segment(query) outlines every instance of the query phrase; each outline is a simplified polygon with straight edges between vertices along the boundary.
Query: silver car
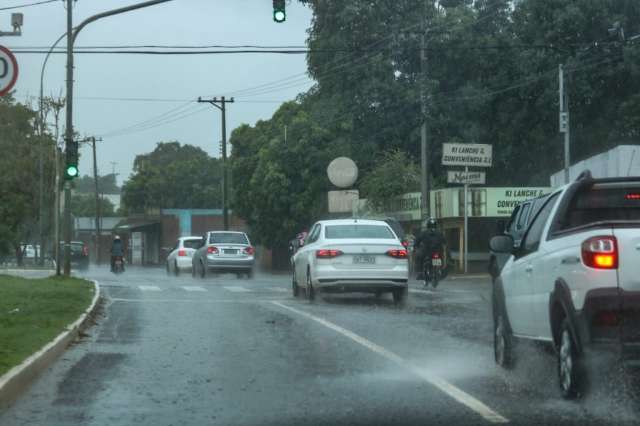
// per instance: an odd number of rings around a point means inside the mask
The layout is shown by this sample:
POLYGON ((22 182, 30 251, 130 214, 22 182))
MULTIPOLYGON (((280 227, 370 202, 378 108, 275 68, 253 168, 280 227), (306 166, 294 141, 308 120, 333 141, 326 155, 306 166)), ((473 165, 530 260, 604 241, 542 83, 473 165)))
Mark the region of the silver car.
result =
POLYGON ((209 272, 231 272, 235 273, 240 277, 244 274, 251 279, 253 275, 253 269, 255 261, 255 250, 248 237, 244 232, 227 231, 212 231, 205 234, 201 240, 201 244, 192 257, 192 276, 205 278, 209 272))

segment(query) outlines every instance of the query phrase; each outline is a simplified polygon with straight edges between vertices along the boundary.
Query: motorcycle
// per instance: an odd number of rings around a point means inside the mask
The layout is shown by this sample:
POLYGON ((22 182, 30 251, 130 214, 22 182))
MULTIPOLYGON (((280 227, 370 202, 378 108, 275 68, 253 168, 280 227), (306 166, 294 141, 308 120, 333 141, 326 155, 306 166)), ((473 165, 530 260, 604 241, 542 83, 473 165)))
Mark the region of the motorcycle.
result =
POLYGON ((114 259, 112 272, 116 274, 120 274, 120 273, 124 272, 124 261, 122 256, 115 256, 114 259))
POLYGON ((426 258, 424 262, 423 268, 424 284, 426 288, 431 281, 433 288, 436 288, 443 277, 443 268, 444 264, 443 259, 440 253, 436 251, 431 253, 431 256, 426 258))

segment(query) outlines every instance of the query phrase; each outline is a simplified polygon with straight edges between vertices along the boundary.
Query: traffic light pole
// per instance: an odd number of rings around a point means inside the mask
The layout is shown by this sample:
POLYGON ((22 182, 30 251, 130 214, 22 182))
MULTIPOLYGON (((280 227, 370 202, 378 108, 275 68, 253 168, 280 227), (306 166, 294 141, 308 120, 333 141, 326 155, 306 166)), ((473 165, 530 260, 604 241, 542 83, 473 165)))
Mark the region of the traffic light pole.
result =
MULTIPOLYGON (((66 123, 65 140, 65 148, 67 153, 71 148, 74 143, 73 136, 73 122, 72 118, 73 98, 73 16, 73 0, 66 0, 67 4, 67 53, 66 86, 66 114, 65 119, 66 123)), ((70 261, 71 247, 70 249, 71 239, 71 194, 70 181, 65 181, 64 194, 65 199, 64 206, 64 236, 65 240, 64 249, 64 266, 63 273, 65 277, 69 277, 71 269, 70 261)))
MULTIPOLYGON (((73 138, 73 47, 76 39, 80 31, 90 23, 94 22, 103 18, 167 2, 174 0, 151 0, 111 10, 94 15, 84 20, 74 30, 72 17, 73 5, 73 0, 66 0, 67 10, 67 54, 66 87, 67 91, 66 96, 66 122, 65 143, 67 152, 71 149, 78 148, 73 138)), ((65 206, 64 219, 65 233, 64 268, 64 276, 70 276, 70 248, 71 238, 70 183, 68 180, 65 185, 65 206)))
POLYGON ((226 103, 234 103, 234 98, 227 100, 223 95, 220 99, 215 98, 211 99, 206 99, 198 98, 198 103, 208 103, 220 110, 222 114, 222 156, 223 188, 222 198, 223 212, 224 230, 229 230, 228 205, 228 180, 226 162, 227 158, 226 123, 226 103))

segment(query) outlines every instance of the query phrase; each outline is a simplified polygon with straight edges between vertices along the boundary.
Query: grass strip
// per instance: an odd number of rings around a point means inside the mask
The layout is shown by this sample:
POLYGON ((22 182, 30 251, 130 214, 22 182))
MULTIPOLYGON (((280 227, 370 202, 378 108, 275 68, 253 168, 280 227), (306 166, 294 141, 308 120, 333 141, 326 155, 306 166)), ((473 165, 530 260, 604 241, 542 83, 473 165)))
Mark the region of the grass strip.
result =
POLYGON ((74 278, 52 277, 40 279, 30 279, 0 274, 0 376, 52 340, 79 317, 89 306, 94 295, 94 286, 90 281, 74 278))

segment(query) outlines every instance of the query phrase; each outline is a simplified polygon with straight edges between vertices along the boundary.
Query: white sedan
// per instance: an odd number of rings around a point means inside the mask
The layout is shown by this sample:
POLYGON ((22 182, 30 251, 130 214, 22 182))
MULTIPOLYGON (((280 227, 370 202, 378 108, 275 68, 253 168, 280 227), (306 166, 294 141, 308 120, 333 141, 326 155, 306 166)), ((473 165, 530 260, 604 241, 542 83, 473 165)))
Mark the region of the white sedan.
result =
POLYGON ((188 237, 182 237, 177 240, 172 250, 167 257, 166 264, 166 270, 169 275, 173 274, 177 275, 182 271, 190 271, 192 267, 192 257, 197 248, 202 245, 202 237, 190 236, 188 237))
POLYGON ((292 286, 294 296, 298 296, 300 288, 304 288, 307 296, 310 300, 314 299, 316 292, 364 292, 378 294, 385 292, 392 292, 395 303, 402 303, 406 300, 408 289, 408 260, 407 251, 390 226, 385 221, 356 219, 322 220, 313 225, 303 245, 293 256, 293 275, 292 286))

